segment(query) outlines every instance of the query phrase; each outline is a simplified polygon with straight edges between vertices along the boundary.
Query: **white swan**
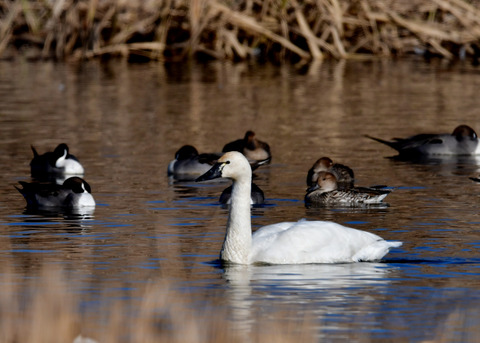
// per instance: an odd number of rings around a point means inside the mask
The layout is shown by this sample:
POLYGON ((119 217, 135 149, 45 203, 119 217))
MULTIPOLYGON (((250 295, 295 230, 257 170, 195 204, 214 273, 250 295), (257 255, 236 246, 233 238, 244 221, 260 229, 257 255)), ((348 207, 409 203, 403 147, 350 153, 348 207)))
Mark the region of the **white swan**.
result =
POLYGON ((274 264, 331 263, 339 263, 365 261, 377 261, 387 254, 390 248, 402 246, 402 242, 388 242, 374 234, 350 228, 331 222, 301 220, 297 222, 284 222, 268 225, 258 229, 252 236, 251 231, 250 204, 250 192, 252 172, 247 160, 240 152, 228 152, 222 156, 214 166, 206 173, 197 179, 197 181, 209 180, 220 177, 225 177, 233 180, 233 188, 225 238, 220 254, 221 260, 240 264, 265 263, 274 264))

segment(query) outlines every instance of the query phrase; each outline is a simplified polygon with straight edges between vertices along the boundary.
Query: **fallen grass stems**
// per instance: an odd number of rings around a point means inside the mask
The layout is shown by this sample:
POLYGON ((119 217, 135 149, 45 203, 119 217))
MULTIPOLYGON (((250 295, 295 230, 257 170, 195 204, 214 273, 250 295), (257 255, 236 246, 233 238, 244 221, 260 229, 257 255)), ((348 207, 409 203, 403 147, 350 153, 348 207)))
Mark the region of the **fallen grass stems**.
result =
POLYGON ((320 60, 325 58, 348 59, 400 56, 413 53, 446 58, 471 58, 476 62, 480 54, 480 3, 466 0, 418 0, 406 1, 384 0, 239 0, 235 1, 217 0, 153 0, 143 1, 111 0, 68 0, 46 1, 0 0, 0 57, 13 59, 19 50, 30 58, 81 60, 102 57, 123 56, 133 59, 176 61, 191 57, 238 60, 260 58, 278 62, 320 60))

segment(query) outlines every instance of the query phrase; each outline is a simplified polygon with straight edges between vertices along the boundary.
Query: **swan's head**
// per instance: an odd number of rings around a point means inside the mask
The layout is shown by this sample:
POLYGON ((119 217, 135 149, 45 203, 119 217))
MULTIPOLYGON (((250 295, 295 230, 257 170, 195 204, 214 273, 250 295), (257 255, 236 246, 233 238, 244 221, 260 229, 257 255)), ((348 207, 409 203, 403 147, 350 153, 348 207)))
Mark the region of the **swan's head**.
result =
POLYGON ((251 173, 252 173, 250 165, 246 157, 242 153, 234 151, 225 153, 222 157, 221 156, 212 168, 204 174, 196 179, 197 182, 202 181, 209 180, 217 178, 229 178, 235 180, 246 177, 251 178, 251 173))

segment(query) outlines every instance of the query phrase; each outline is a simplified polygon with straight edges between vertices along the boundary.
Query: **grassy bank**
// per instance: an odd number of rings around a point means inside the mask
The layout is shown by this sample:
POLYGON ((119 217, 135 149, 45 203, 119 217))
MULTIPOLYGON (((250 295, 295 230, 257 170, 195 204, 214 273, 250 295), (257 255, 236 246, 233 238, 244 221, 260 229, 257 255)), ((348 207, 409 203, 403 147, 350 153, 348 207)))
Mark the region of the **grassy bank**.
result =
POLYGON ((0 0, 0 58, 13 58, 19 53, 31 58, 81 60, 101 57, 124 56, 134 59, 157 60, 183 60, 190 57, 239 60, 258 58, 274 61, 294 61, 330 58, 341 59, 354 59, 378 56, 400 56, 411 54, 437 55, 448 59, 463 58, 476 60, 480 54, 480 2, 464 0, 291 0, 153 0, 139 1, 117 0, 64 0, 48 1, 0 0))

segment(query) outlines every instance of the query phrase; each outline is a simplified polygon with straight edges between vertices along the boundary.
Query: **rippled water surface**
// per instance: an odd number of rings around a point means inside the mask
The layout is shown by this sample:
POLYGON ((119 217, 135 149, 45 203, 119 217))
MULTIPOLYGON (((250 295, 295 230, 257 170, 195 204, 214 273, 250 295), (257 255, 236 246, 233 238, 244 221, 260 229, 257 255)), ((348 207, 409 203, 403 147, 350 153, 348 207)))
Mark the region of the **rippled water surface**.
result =
POLYGON ((244 324, 247 331, 252 315, 280 308, 292 308, 291 321, 313 317, 319 338, 382 341, 395 338, 404 341, 474 341, 480 338, 480 219, 478 212, 480 185, 468 178, 480 175, 480 161, 473 158, 437 159, 415 163, 393 160, 394 151, 363 136, 367 134, 387 138, 407 136, 423 132, 449 132, 459 124, 465 123, 480 132, 479 112, 480 69, 466 65, 451 65, 414 61, 338 62, 300 68, 237 64, 130 65, 122 63, 73 65, 48 63, 0 62, 0 265, 9 267, 19 285, 38 274, 41 265, 60 265, 66 270, 78 293, 85 295, 86 311, 101 310, 104 303, 132 298, 135 288, 153 279, 164 279, 184 293, 192 306, 228 307, 231 320, 244 324), (284 266, 222 266, 216 261, 224 235, 227 211, 217 203, 219 195, 230 182, 197 183, 168 180, 166 167, 179 147, 190 143, 202 152, 219 152, 226 142, 242 137, 246 130, 253 130, 272 147, 273 163, 257 169, 255 183, 264 190, 267 204, 253 209, 253 229, 269 223, 307 218, 329 220, 378 234, 386 239, 404 241, 403 247, 394 249, 380 263, 284 266), (85 179, 91 184, 97 204, 94 214, 82 217, 59 213, 26 213, 23 197, 13 187, 19 180, 30 181, 31 144, 42 153, 65 141, 86 168, 85 179), (307 169, 322 155, 354 168, 357 185, 383 184, 396 188, 387 198, 388 206, 377 208, 306 208, 303 201, 307 169))

